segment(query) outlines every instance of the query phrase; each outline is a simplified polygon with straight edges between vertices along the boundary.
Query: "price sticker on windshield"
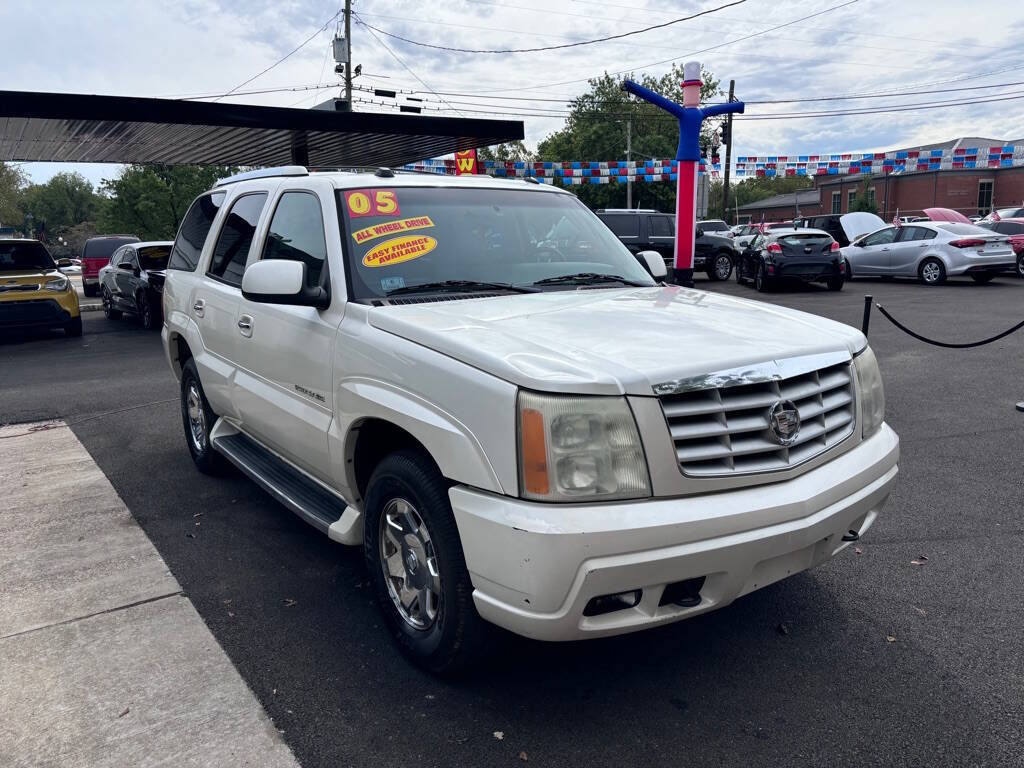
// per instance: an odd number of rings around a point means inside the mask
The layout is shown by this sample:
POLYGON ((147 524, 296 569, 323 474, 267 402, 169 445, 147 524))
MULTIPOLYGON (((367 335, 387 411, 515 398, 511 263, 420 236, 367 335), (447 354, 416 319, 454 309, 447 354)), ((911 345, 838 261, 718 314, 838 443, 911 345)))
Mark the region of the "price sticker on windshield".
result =
POLYGON ((350 218, 354 218, 370 216, 400 216, 400 210, 395 191, 391 189, 365 189, 346 191, 344 196, 346 205, 350 218))

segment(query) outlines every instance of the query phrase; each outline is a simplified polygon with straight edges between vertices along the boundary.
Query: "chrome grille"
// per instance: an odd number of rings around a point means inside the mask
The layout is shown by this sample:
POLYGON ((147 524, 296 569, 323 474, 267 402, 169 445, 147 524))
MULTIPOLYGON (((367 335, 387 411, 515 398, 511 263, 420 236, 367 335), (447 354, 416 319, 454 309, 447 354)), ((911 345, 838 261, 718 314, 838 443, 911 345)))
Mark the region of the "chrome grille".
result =
POLYGON ((662 396, 660 400, 683 472, 694 477, 783 470, 811 459, 839 443, 852 433, 855 419, 855 394, 851 364, 844 362, 797 375, 760 382, 707 388, 662 396), (769 411, 776 402, 789 400, 795 405, 800 415, 800 428, 791 444, 784 446, 776 440, 769 423, 769 411))

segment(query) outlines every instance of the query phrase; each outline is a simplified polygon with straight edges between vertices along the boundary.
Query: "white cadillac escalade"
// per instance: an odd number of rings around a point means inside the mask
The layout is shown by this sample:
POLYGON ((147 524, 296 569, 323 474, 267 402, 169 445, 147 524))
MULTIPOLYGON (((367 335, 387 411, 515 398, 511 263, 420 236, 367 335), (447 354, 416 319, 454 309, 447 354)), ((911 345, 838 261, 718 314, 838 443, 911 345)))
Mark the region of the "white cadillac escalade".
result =
POLYGON ((176 237, 165 284, 163 342, 180 390, 185 441, 199 470, 213 474, 231 462, 287 507, 335 541, 362 547, 378 601, 399 644, 412 659, 438 673, 460 666, 479 652, 488 622, 526 636, 546 640, 575 640, 649 628, 725 606, 739 596, 826 561, 870 528, 896 482, 899 438, 884 422, 884 392, 875 358, 862 333, 844 325, 777 306, 658 284, 660 258, 636 258, 572 193, 523 181, 378 173, 317 173, 292 166, 226 178, 192 204, 176 237))

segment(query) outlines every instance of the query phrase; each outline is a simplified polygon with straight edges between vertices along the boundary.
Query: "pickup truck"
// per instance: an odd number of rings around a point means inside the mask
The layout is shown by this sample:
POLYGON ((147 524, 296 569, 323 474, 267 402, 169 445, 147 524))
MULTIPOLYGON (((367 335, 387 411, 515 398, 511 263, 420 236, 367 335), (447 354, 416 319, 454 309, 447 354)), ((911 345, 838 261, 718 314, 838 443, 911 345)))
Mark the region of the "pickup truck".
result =
POLYGON ((564 641, 618 634, 663 625, 726 606, 740 596, 827 561, 868 531, 895 485, 899 438, 884 422, 884 392, 875 356, 861 332, 840 323, 773 305, 663 284, 571 193, 548 186, 479 176, 439 177, 380 170, 375 173, 315 172, 292 166, 244 173, 224 180, 195 200, 182 222, 171 253, 164 287, 162 339, 169 365, 179 381, 184 439, 199 471, 216 474, 233 464, 289 509, 335 542, 361 547, 386 624, 404 653, 431 672, 446 673, 484 657, 491 625, 540 640, 564 641))

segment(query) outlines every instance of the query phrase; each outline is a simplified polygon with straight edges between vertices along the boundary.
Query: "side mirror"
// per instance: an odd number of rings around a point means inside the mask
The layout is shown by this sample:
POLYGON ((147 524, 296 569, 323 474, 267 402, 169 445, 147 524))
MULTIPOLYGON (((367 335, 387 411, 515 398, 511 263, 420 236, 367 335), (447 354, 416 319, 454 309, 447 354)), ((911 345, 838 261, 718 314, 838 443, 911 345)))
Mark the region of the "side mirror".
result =
POLYGON ((696 231, 695 236, 699 238, 700 237, 704 237, 705 233, 704 229, 700 228, 699 227, 696 231))
POLYGON ((124 270, 128 271, 132 271, 134 268, 130 263, 126 262, 122 262, 118 264, 118 268, 124 270))
POLYGON ((655 280, 663 280, 667 275, 667 268, 662 257, 658 252, 650 250, 645 250, 636 254, 637 258, 655 280))
POLYGON ((303 261, 272 259, 259 261, 249 266, 244 272, 242 284, 242 296, 253 302, 300 306, 310 306, 319 309, 326 309, 330 303, 330 293, 320 286, 310 287, 306 285, 307 266, 303 261))
POLYGON ((63 268, 72 266, 74 264, 70 258, 61 258, 56 261, 58 268, 63 268))

